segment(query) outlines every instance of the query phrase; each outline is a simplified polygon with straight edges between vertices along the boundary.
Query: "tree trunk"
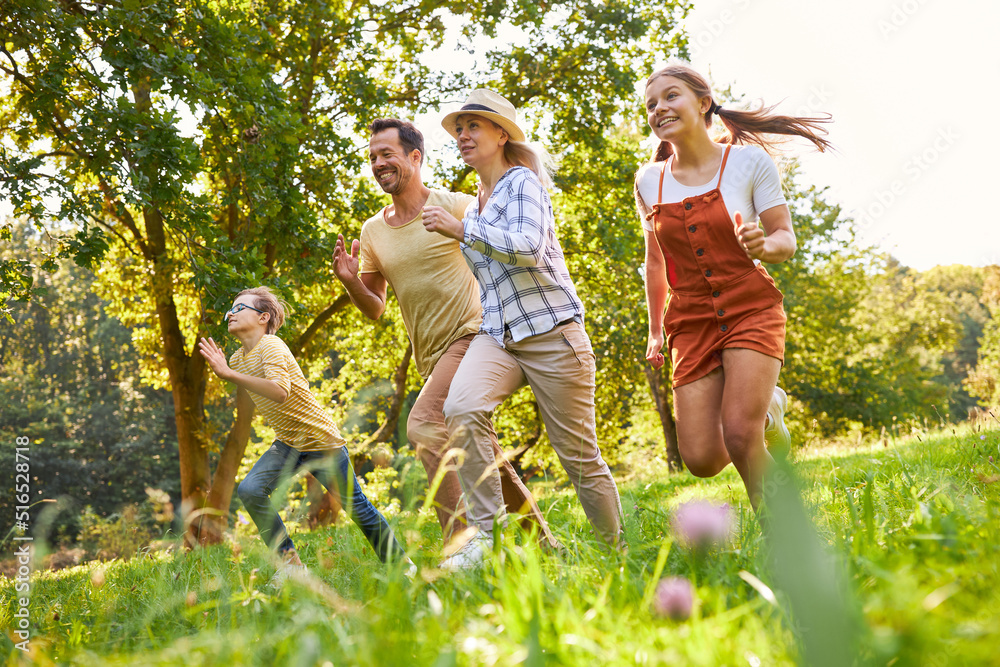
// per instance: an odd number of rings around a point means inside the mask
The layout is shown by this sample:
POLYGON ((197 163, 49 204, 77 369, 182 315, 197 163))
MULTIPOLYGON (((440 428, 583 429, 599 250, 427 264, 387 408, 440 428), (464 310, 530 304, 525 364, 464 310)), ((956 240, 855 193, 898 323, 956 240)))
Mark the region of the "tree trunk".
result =
POLYGON ((389 441, 396 432, 403 402, 405 398, 408 370, 412 356, 412 346, 407 346, 404 356, 394 373, 394 385, 395 391, 384 422, 366 442, 367 445, 389 441))
POLYGON ((521 462, 526 453, 536 445, 540 440, 542 433, 542 424, 537 401, 533 397, 531 403, 534 413, 535 429, 532 435, 526 439, 526 441, 512 452, 505 455, 507 459, 519 473, 523 470, 521 462))
MULTIPOLYGON (((190 547, 198 542, 195 526, 198 517, 203 512, 210 485, 210 471, 207 446, 203 432, 203 401, 205 386, 205 360, 195 349, 188 355, 174 299, 174 267, 167 248, 165 224, 157 202, 153 199, 142 207, 142 216, 147 244, 147 257, 152 264, 151 289, 163 347, 164 359, 171 382, 179 449, 182 506, 181 511, 185 524, 185 541, 190 547)), ((140 112, 149 112, 151 108, 149 81, 143 79, 132 87, 136 108, 140 112)), ((159 190, 159 173, 154 165, 141 170, 151 193, 159 190)))
POLYGON ((174 400, 174 408, 179 450, 180 473, 182 506, 181 513, 185 523, 185 543, 189 546, 193 546, 200 541, 196 529, 197 519, 204 510, 210 483, 210 470, 207 444, 204 440, 202 430, 202 415, 197 409, 200 403, 197 393, 198 382, 193 388, 183 377, 179 378, 171 371, 171 381, 174 400))
POLYGON ((195 527, 196 519, 204 510, 211 479, 208 446, 203 433, 203 407, 205 363, 200 354, 187 355, 184 348, 184 336, 180 329, 172 294, 163 286, 172 280, 171 272, 162 270, 154 264, 154 297, 164 350, 164 359, 168 369, 172 390, 179 451, 182 511, 185 523, 185 541, 190 547, 199 541, 195 527))
POLYGON ((683 470, 683 464, 679 452, 677 440, 676 424, 672 415, 672 405, 669 376, 666 364, 658 371, 647 365, 643 368, 651 393, 654 399, 655 407, 660 420, 666 447, 666 456, 670 470, 677 471, 683 470))
POLYGON ((199 517, 196 530, 199 543, 205 545, 221 541, 223 533, 228 524, 228 515, 235 483, 236 474, 244 455, 251 431, 252 420, 255 408, 251 397, 246 391, 238 390, 235 420, 222 451, 215 471, 212 478, 212 483, 204 507, 205 512, 199 517))

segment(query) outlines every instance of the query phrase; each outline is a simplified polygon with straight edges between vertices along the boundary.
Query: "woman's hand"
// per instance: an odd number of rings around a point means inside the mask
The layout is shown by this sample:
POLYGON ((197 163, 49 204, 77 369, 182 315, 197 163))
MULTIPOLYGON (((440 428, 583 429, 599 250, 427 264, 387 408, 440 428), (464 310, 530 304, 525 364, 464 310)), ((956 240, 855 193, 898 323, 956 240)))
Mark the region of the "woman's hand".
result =
POLYGON ((646 354, 646 358, 653 368, 659 370, 663 365, 665 360, 661 350, 664 343, 664 337, 662 331, 660 334, 649 334, 646 354))
POLYGON ((797 246, 788 206, 781 204, 760 213, 761 225, 755 222, 744 223, 742 214, 737 211, 734 217, 734 228, 738 241, 750 259, 774 264, 785 261, 794 255, 797 246))
POLYGON ((422 221, 426 231, 435 232, 458 241, 463 241, 465 232, 463 223, 452 215, 442 207, 438 206, 424 206, 423 211, 422 221))
POLYGON ((763 229, 760 228, 757 222, 744 222, 742 215, 738 210, 735 214, 735 228, 737 237, 748 258, 752 260, 761 260, 763 257, 766 237, 763 229))

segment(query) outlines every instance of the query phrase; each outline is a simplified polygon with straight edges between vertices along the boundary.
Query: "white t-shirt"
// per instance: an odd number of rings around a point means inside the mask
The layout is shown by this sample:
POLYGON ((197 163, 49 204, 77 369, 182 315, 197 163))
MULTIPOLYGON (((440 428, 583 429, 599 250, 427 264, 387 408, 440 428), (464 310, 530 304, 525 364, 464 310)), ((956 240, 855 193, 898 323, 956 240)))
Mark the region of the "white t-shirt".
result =
MULTIPOLYGON (((765 150, 755 145, 734 145, 731 149, 720 186, 722 197, 732 219, 739 210, 745 222, 758 221, 760 212, 786 203, 781 188, 781 180, 774 162, 765 150)), ((663 182, 662 199, 657 199, 662 162, 645 164, 638 172, 638 193, 649 209, 656 203, 677 203, 689 197, 704 194, 714 189, 719 179, 718 172, 705 184, 693 186, 682 185, 673 178, 670 172, 672 157, 668 159, 663 182)), ((653 232, 653 220, 643 220, 643 228, 653 232)))

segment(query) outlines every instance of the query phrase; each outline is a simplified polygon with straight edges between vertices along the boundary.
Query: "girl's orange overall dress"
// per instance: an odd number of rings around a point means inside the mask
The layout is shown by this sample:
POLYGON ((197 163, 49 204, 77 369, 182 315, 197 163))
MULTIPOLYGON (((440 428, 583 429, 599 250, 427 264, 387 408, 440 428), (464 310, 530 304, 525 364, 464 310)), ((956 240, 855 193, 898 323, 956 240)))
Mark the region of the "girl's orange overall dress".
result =
MULTIPOLYGON (((664 320, 666 343, 672 362, 672 385, 676 387, 695 381, 722 365, 721 351, 728 348, 751 349, 783 361, 786 316, 782 306, 782 295, 765 269, 748 258, 735 232, 734 224, 722 198, 720 187, 731 147, 727 145, 715 189, 705 194, 689 197, 678 203, 655 203, 649 216, 653 220, 654 232, 665 260, 670 294, 664 320)), ((659 183, 658 200, 662 199, 663 180, 668 162, 664 161, 659 183)))

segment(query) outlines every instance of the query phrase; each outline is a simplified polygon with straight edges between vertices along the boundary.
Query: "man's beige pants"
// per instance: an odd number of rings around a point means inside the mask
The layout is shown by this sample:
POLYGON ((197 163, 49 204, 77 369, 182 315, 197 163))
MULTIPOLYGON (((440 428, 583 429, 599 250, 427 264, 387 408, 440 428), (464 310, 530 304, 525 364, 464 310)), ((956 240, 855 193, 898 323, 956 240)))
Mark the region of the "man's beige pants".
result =
POLYGON ((445 420, 454 442, 465 450, 466 458, 458 473, 467 498, 469 522, 483 530, 492 530, 494 519, 502 518, 503 506, 502 483, 496 460, 491 414, 506 398, 526 384, 532 388, 550 442, 574 486, 589 520, 609 544, 616 544, 621 530, 622 509, 616 484, 597 444, 594 401, 595 389, 595 356, 583 325, 575 321, 557 326, 550 331, 515 342, 508 335, 503 346, 488 335, 480 334, 474 338, 455 375, 444 408, 445 420))

